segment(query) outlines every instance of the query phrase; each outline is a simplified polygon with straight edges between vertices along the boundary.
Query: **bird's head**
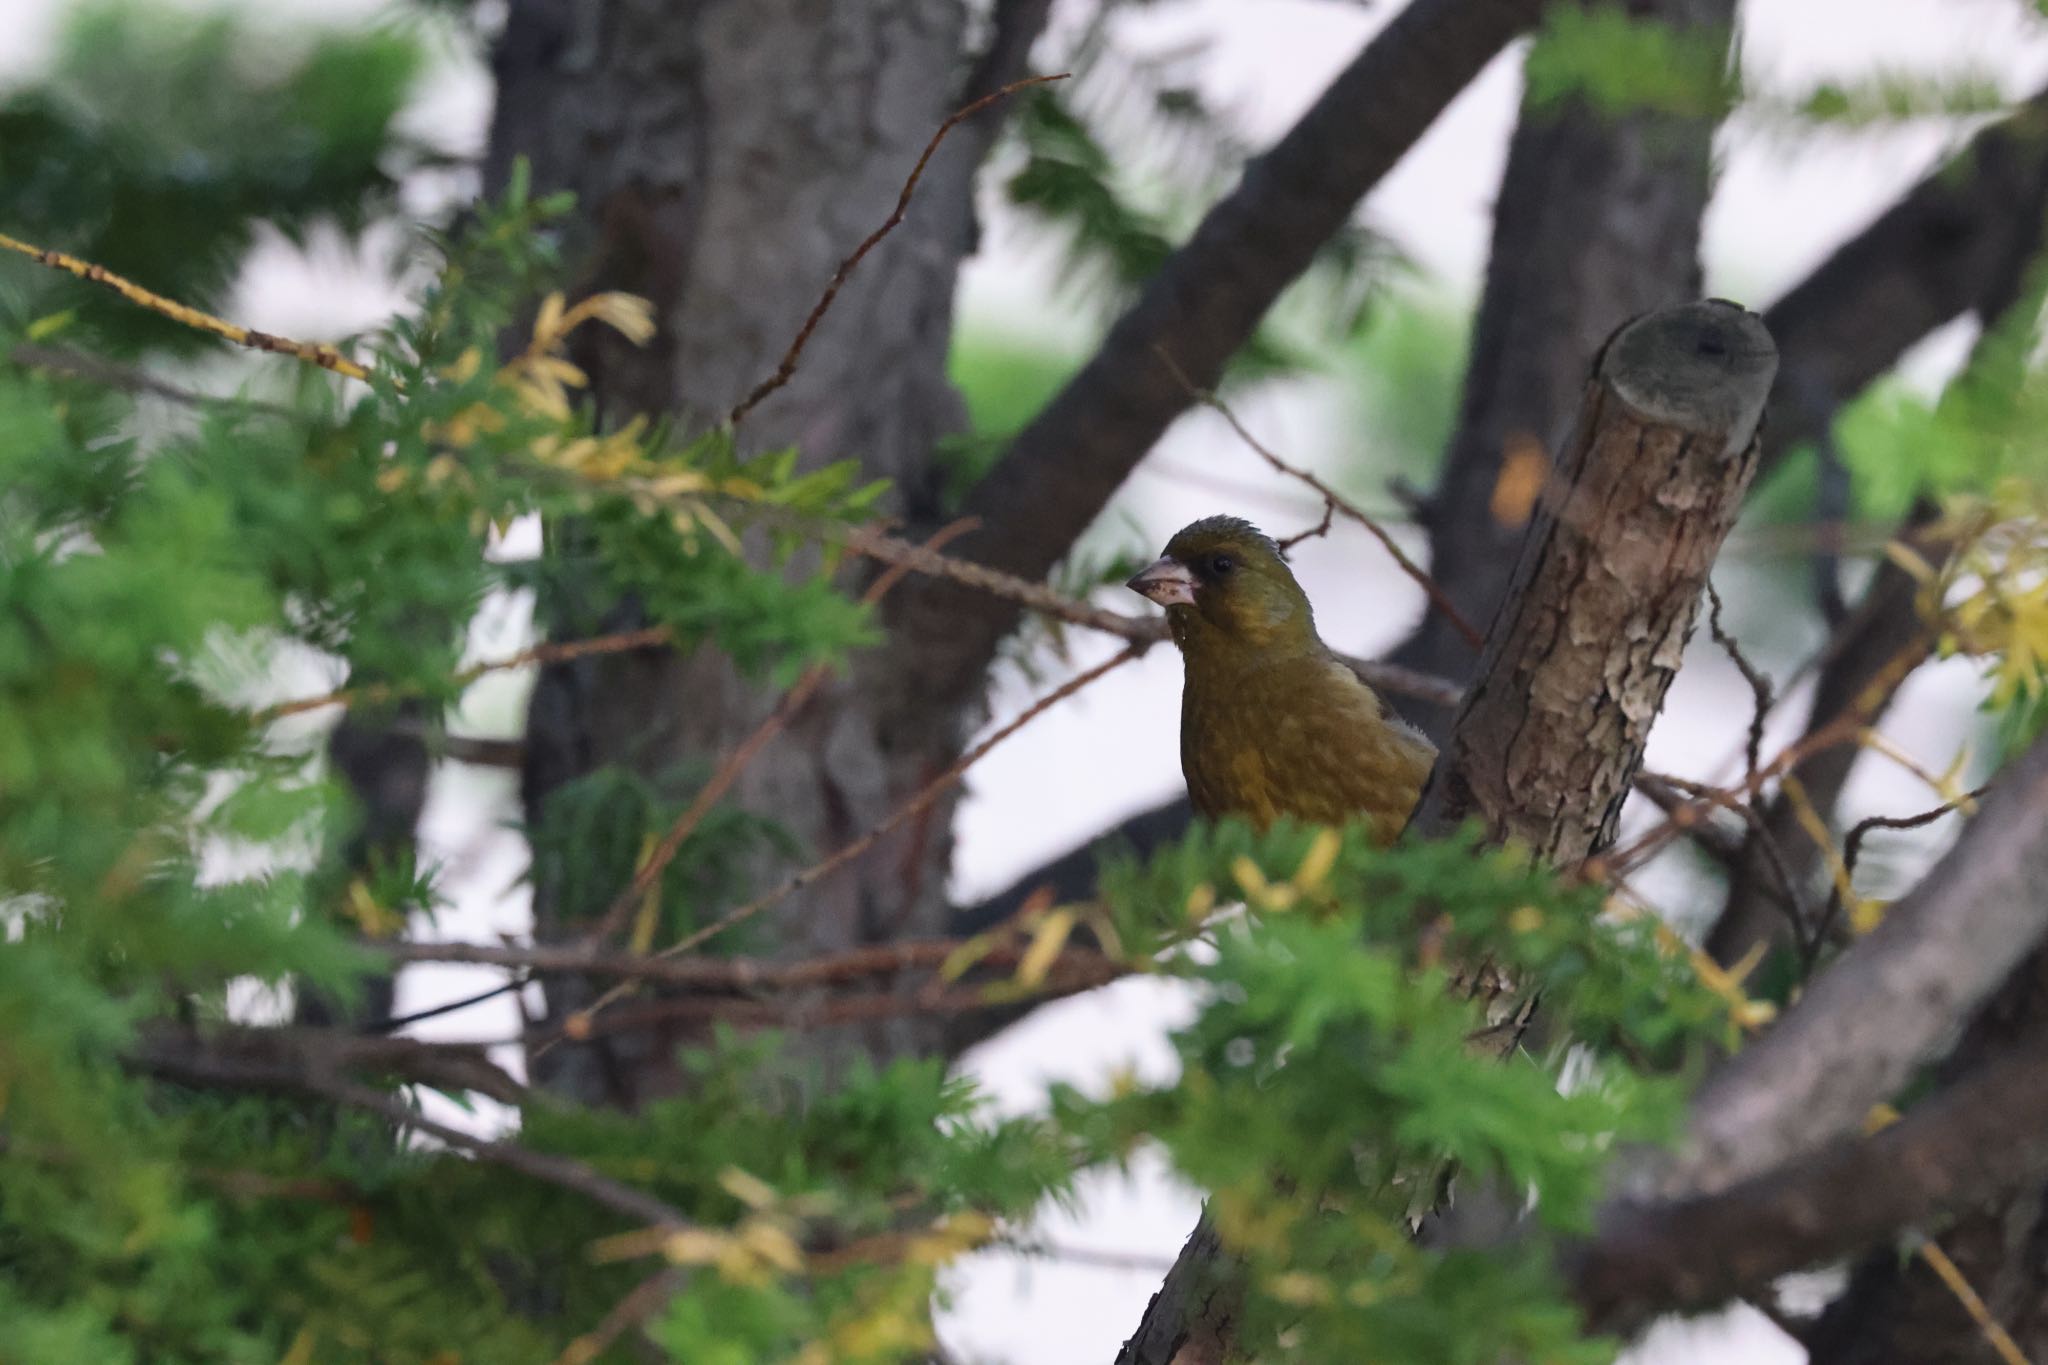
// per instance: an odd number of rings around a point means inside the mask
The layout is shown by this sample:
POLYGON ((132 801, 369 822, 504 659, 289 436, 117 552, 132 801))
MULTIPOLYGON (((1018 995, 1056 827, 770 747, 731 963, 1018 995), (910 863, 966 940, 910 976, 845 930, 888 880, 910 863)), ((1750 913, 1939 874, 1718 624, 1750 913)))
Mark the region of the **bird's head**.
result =
POLYGON ((1170 630, 1183 653, 1267 652, 1320 646, 1308 600, 1273 540, 1242 519, 1217 515, 1183 527, 1169 542, 1162 557, 1126 583, 1133 590, 1166 608, 1170 630))

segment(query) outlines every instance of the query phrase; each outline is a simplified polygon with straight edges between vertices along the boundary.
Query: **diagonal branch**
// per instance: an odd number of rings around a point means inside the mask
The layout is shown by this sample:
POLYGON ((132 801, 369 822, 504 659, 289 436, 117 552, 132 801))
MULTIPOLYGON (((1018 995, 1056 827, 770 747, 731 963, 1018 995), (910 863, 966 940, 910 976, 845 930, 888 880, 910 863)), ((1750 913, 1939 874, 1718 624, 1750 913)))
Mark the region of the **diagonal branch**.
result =
POLYGON ((1941 164, 1767 310, 1764 317, 1785 359, 1766 417, 1765 475, 1792 450, 1814 439, 1833 413, 1829 402, 1812 402, 1815 393, 1839 404, 1882 375, 1918 340, 1964 313, 1996 314, 2015 261, 2025 260, 2040 237, 2044 186, 2048 186, 2048 89, 2041 90, 2012 114, 1980 131, 1960 153, 1941 164))
POLYGON ((1715 1193, 1661 1203, 1621 1202, 1604 1209, 1593 1241, 1565 1252, 1566 1276, 1591 1328, 1605 1332, 1639 1324, 1658 1311, 1703 1310, 1790 1272, 1836 1260, 1973 1202, 2008 1192, 2048 1170, 2048 1039, 2038 1035, 1980 1067, 1911 1110, 1903 1120, 1869 1137, 1846 1138, 1715 1193))
MULTIPOLYGON (((1168 260, 1084 368, 1015 440, 996 468, 971 491, 963 511, 982 517, 988 529, 967 546, 978 561, 1028 579, 1040 579, 1060 560, 1165 428, 1191 404, 1186 389, 1160 361, 1154 348, 1164 348, 1193 385, 1211 388, 1285 286, 1300 274, 1352 211, 1488 62, 1539 16, 1545 0, 1415 0, 1375 37, 1286 136, 1247 166, 1241 183, 1209 212, 1188 242, 1168 260)), ((898 603, 896 643, 937 708, 956 706, 974 694, 999 643, 1019 619, 1015 608, 936 588, 898 603)))
MULTIPOLYGON (((1695 298, 1700 293, 1699 234, 1709 190, 1714 117, 1633 111, 1623 117, 1574 99, 1558 100, 1525 92, 1496 201, 1485 286, 1474 324, 1455 429, 1446 445, 1438 485, 1421 510, 1432 571, 1466 618, 1485 626, 1498 611, 1534 509, 1531 496, 1569 437, 1582 392, 1585 359, 1623 323, 1642 313, 1695 298)), ((1725 47, 1734 22, 1734 0, 1649 0, 1625 8, 1701 49, 1725 47)), ((1474 674, 1475 658, 1443 618, 1424 617, 1392 656, 1399 662, 1464 681, 1474 674)), ((1445 716, 1410 715, 1439 744, 1447 732, 1445 716)))
POLYGON ((1892 1098, 1918 1068, 1938 1055, 1958 1025, 1977 1009, 2048 932, 2048 902, 2038 891, 2048 880, 2048 740, 2039 740, 1998 779, 1979 816, 1913 892, 1890 908, 1883 922, 1820 975, 1779 1023, 1724 1066, 1698 1093, 1685 1149, 1665 1188, 1712 1192, 1853 1130, 1875 1104, 1892 1098))
MULTIPOLYGON (((688 1221, 667 1202, 609 1177, 573 1158, 537 1151, 510 1140, 488 1140, 424 1117, 384 1091, 348 1078, 349 1069, 394 1070, 431 1085, 448 1085, 451 1078, 434 1076, 431 1070, 460 1055, 459 1050, 402 1039, 365 1039, 303 1030, 233 1029, 203 1037, 181 1031, 155 1030, 123 1059, 130 1070, 182 1085, 211 1089, 283 1092, 317 1096, 379 1115, 397 1127, 413 1128, 482 1160, 580 1194, 643 1225, 674 1229, 688 1226, 688 1221)), ((486 1086, 457 1081, 458 1087, 489 1091, 486 1086)))

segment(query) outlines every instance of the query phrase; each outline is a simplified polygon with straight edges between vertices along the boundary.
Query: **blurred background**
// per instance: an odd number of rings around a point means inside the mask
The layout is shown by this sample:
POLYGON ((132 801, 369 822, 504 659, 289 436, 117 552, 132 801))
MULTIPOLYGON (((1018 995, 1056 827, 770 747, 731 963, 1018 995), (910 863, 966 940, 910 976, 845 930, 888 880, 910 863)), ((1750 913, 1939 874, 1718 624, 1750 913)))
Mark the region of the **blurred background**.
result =
MULTIPOLYGON (((342 338, 385 322, 413 296, 416 229, 449 221, 477 194, 494 95, 487 45, 504 18, 495 4, 239 3, 0 0, 0 128, 0 229, 61 219, 111 169, 35 154, 44 173, 24 180, 25 140, 113 126, 143 141, 161 176, 107 232, 178 241, 179 218, 278 203, 152 279, 145 240, 107 246, 145 283, 200 269, 228 281, 221 312, 252 327, 303 338, 342 338), (306 145, 266 143, 264 127, 229 128, 239 91, 281 78, 296 81, 306 145), (383 100, 397 109, 378 146, 333 151, 335 186, 320 184, 319 130, 358 126, 383 100)), ((949 368, 972 420, 962 459, 1018 429, 1088 355, 1131 291, 1233 177, 1244 155, 1278 137, 1399 5, 1391 0, 1059 0, 1031 65, 1079 73, 1061 100, 1104 160, 1076 179, 1019 186, 1035 147, 1013 139, 996 146, 977 193, 981 233, 958 290, 949 368)), ((2021 0, 1753 0, 1740 6, 1740 62, 1749 88, 1784 97, 1740 110, 1720 129, 1701 252, 1707 292, 1759 308, 1797 281, 2004 106, 2048 79, 2048 22, 2021 0), (1867 90, 1875 72, 1900 96, 1866 118, 1801 118, 1794 111, 1832 83, 1867 90)), ((1397 489, 1429 487, 1456 414, 1469 329, 1485 273, 1495 198, 1523 87, 1520 44, 1492 62, 1362 207, 1342 258, 1282 303, 1255 364, 1235 373, 1226 392, 1250 432, 1380 516, 1418 558, 1427 547, 1397 489)), ((952 900, 971 903, 1112 824, 1178 793, 1178 658, 1159 649, 1049 715, 977 766, 957 815, 952 900)), ((1128 1180, 1095 1180, 1076 1208, 1046 1211, 1038 1234, 1054 1255, 978 1257, 956 1277, 942 1332, 959 1359, 1034 1365, 1106 1359, 1131 1328, 1197 1214, 1198 1198, 1141 1161, 1128 1180)), ((1318 501, 1272 471, 1212 412, 1176 422, 1079 545, 1076 564, 1108 567, 1151 554, 1195 516, 1231 510, 1282 536, 1316 524, 1318 501)), ((1170 1067, 1164 1036, 1185 1011, 1173 988, 1132 981, 1047 1008, 969 1053, 963 1067, 1009 1108, 1034 1105, 1052 1078, 1101 1087, 1119 1070, 1170 1067)), ((531 930, 516 773, 447 762, 433 771, 420 841, 450 903, 434 932, 485 943, 531 930)), ((1811 603, 1810 465, 1789 465, 1758 495, 1717 570, 1729 631, 1764 672, 1787 677, 1825 634, 1811 603)), ((1421 595, 1364 533, 1342 522, 1294 556, 1331 644, 1370 658, 1404 640, 1424 610, 1421 595)), ((1724 652, 1697 638, 1650 748, 1650 766, 1704 780, 1737 768, 1751 693, 1724 652)), ((1917 673, 1886 724, 1897 745, 1936 771, 1985 747, 1976 667, 1954 660, 1917 673)), ((1632 1361, 1790 1362, 1804 1355, 1758 1315, 1746 1311, 1658 1329, 1632 1361)), ((1047 677, 1109 656, 1109 641, 1026 634, 999 664, 987 714, 999 722, 1026 706, 1047 677)), ((1859 475, 1856 519, 1880 527, 1901 513, 1896 423, 1848 415, 1842 456, 1859 475)), ((1864 403, 1872 415, 1937 394, 1969 352, 1978 325, 1967 316, 1924 339, 1864 403)), ((1695 934, 1719 901, 1714 878, 1682 850, 1655 863, 1638 888, 1695 934)), ((531 672, 493 675, 472 688, 450 726, 467 736, 517 738, 524 724, 531 672)), ((208 347, 163 367, 181 381, 220 392, 293 382, 275 366, 208 347)), ((1842 819, 1924 805, 1918 780, 1895 765, 1864 762, 1843 795, 1842 819)), ((501 593, 471 626, 471 655, 496 658, 533 639, 531 602, 501 593)), ((1947 836, 1947 821, 1874 844, 1865 877, 1906 884, 1947 836)), ((422 966, 399 978, 398 1009, 421 1009, 490 986, 490 973, 422 966)), ((513 1001, 502 998, 418 1025, 423 1037, 500 1037, 517 1025, 513 1001)), ((275 693, 298 696, 338 681, 310 658, 275 693)), ((506 558, 535 553, 530 525, 502 539, 506 558)), ((1790 739, 1800 706, 1780 709, 1769 743, 1790 739)), ((168 404, 146 420, 182 420, 168 404)))

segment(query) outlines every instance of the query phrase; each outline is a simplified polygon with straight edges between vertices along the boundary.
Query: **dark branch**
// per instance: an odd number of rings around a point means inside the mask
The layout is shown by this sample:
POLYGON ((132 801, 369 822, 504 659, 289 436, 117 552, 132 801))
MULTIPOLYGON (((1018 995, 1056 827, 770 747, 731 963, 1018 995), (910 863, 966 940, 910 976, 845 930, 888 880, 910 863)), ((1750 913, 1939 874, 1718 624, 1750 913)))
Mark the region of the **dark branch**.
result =
POLYGON ((2048 190, 2048 90, 2042 90, 2010 116, 1985 128, 1955 157, 1938 166, 1896 203, 1767 310, 1764 317, 1785 358, 1778 387, 1766 415, 1766 474, 1792 449, 1815 439, 1830 410, 1809 400, 1816 391, 1844 401, 1890 369, 1911 344, 1964 313, 1995 316, 2012 286, 2013 262, 2027 258, 2040 235, 2044 190, 2048 190))
POLYGON ((230 1029, 204 1036, 173 1030, 153 1031, 123 1061, 133 1071, 190 1087, 314 1095, 378 1115, 397 1127, 415 1129, 483 1160, 582 1195, 641 1224, 679 1228, 688 1224, 679 1212, 665 1202, 604 1175, 574 1159, 533 1150, 508 1140, 487 1140, 424 1117, 384 1091, 348 1078, 349 1070, 396 1073, 438 1088, 472 1089, 517 1101, 524 1089, 497 1073, 510 1091, 492 1091, 480 1049, 470 1058, 464 1050, 403 1039, 369 1039, 304 1030, 230 1029))
POLYGON ((1574 1295, 1595 1330, 1626 1329, 1661 1311, 1705 1309, 1788 1273, 1855 1253, 1975 1201, 2005 1193, 2048 1170, 2048 1039, 2037 1035, 1918 1105, 1901 1121, 1870 1137, 1840 1139, 1818 1151, 1714 1194, 1656 1204, 1619 1203, 1603 1211, 1596 1239, 1564 1257, 1574 1295))
MULTIPOLYGON (((1157 357, 1163 347, 1193 386, 1209 389, 1285 286, 1300 274, 1357 205, 1499 50, 1537 19, 1544 0, 1415 0, 1382 31, 1278 144, 1248 165, 1239 187, 1215 206, 1114 327, 1095 356, 1018 437, 996 468, 970 493, 965 509, 989 527, 966 550, 984 563, 1030 579, 1040 579, 1058 562, 1161 433, 1191 402, 1185 387, 1157 357)), ((951 707, 973 695, 998 644, 1019 619, 1015 608, 935 587, 897 604, 898 642, 936 706, 951 707)))
POLYGON ((1616 820, 1691 628, 1712 563, 1734 519, 1757 462, 1756 427, 1777 362, 1771 339, 1754 314, 1714 301, 1656 312, 1622 329, 1604 349, 1586 399, 1579 434, 1541 505, 1479 669, 1410 825, 1413 831, 1438 835, 1475 816, 1498 838, 1513 838, 1556 866, 1572 868, 1612 839, 1616 820))
MULTIPOLYGON (((1534 486, 1568 439, 1581 400, 1586 360, 1616 328, 1642 313, 1699 297, 1699 227, 1709 191, 1713 119, 1636 113, 1623 117, 1573 101, 1541 103, 1529 96, 1518 118, 1496 204, 1485 287, 1476 316, 1455 431, 1447 443, 1438 484, 1422 510, 1432 571, 1469 620, 1490 624, 1506 596, 1509 578, 1534 509, 1514 488, 1534 486)), ((1444 622, 1426 616, 1393 656, 1400 662, 1462 681, 1472 676, 1476 660, 1444 622)), ((1734 0, 1657 0, 1628 8, 1706 43, 1733 27, 1734 0)), ((1410 716, 1440 743, 1449 728, 1444 716, 1410 716)))
POLYGON ((1930 1060, 2048 932, 2048 901, 2039 891, 2048 881, 2048 740, 2040 740, 2002 774, 1978 817, 1914 891, 1891 907, 1882 923, 1813 981, 1795 1008, 1712 1077, 1695 1099, 1687 1146, 1666 1188, 1711 1193, 1857 1128, 1874 1105, 1894 1097, 1916 1069, 1930 1060))
POLYGON ((134 1070, 191 1084, 246 1088, 300 1088, 300 1080, 341 1078, 351 1074, 393 1077, 447 1091, 474 1091, 515 1106, 527 1099, 526 1089, 489 1059, 484 1048, 302 1028, 223 1028, 200 1035, 184 1029, 149 1028, 125 1060, 134 1070))

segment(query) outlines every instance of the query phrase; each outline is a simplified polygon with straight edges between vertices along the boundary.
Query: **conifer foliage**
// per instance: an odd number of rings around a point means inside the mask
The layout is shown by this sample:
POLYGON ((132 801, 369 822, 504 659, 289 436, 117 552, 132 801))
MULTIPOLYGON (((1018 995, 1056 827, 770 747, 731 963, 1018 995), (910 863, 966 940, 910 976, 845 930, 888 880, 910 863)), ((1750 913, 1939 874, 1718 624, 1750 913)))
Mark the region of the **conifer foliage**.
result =
MULTIPOLYGON (((997 924, 807 957, 763 935, 757 915, 862 851, 801 848, 770 809, 729 799, 734 774, 885 635, 881 598, 904 573, 951 582, 1144 647, 1156 631, 880 523, 894 491, 826 452, 759 448, 730 426, 600 410, 583 344, 659 345, 658 308, 559 257, 577 205, 515 171, 506 192, 402 237, 408 305, 382 329, 326 350, 234 326, 231 285, 258 232, 389 226, 406 175, 443 159, 399 131, 426 49, 405 27, 304 37, 280 59, 235 21, 92 6, 74 17, 51 71, 0 104, 0 670, 0 1361, 148 1363, 673 1361, 871 1365, 934 1358, 933 1303, 963 1256, 1032 1243, 1031 1213, 1152 1152, 1204 1191, 1241 1300, 1233 1339, 1266 1360, 1609 1361, 1635 1319, 1588 1288, 1622 1177, 1684 1138, 1701 1076, 1793 1004, 1807 979, 1881 942, 1885 905, 1856 891, 1853 836, 1817 906, 1790 895, 1799 939, 1761 975, 1697 951, 1640 904, 1625 874, 1685 832, 1726 861, 1802 751, 1751 757, 1743 784, 1650 783, 1673 818, 1587 868, 1548 869, 1470 829, 1378 849, 1365 830, 1203 824, 1149 849, 1104 851, 1081 893, 1034 895, 997 924), (620 768, 560 788, 524 834, 580 911, 580 940, 492 947, 437 942, 438 870, 405 853, 342 857, 361 814, 325 759, 326 722, 345 712, 441 747, 441 716, 485 671, 645 649, 717 651, 770 706, 758 735, 694 776, 689 799, 620 768), (938 1056, 825 1058, 788 1037, 905 1016, 986 1018, 1139 974, 1182 982, 1196 1007, 1173 1037, 1177 1075, 1053 1093, 1038 1111, 999 1114, 938 1056), (420 1041, 384 1019, 286 1023, 276 1000, 359 1001, 401 965, 447 960, 595 983, 578 1007, 507 1043, 527 1053, 638 1029, 677 1048, 672 1093, 624 1112, 523 1084, 500 1049, 420 1041), (552 640, 505 659, 465 662, 460 626, 499 591, 532 591, 552 640), (1437 1235, 1446 1191, 1505 1193, 1527 1213, 1510 1236, 1437 1235), (1500 1057, 1479 978, 1515 983, 1541 1021, 1500 1057), (263 353, 238 392, 173 377, 235 341, 263 353), (502 536, 527 517, 548 527, 537 558, 502 558, 502 536), (475 1110, 463 1124, 421 1112, 425 1091, 475 1110)), ((2009 751, 2039 730, 2048 621, 2038 464, 2038 290, 2028 286, 1941 403, 1876 394, 1841 424, 1863 510, 1892 516, 1923 490, 1946 504, 1891 553, 1929 624, 1928 649, 1980 659, 2009 751)), ((1575 5, 1550 23, 1530 70, 1534 98, 1713 117, 1747 98, 1782 117, 1857 122, 1995 104, 1897 81, 1800 100, 1744 94, 1692 39, 1575 5), (1688 74, 1644 94, 1620 52, 1688 74)), ((1115 108, 1080 83, 1024 93, 1005 188, 1123 298, 1170 264, 1187 205, 1132 207, 1118 181, 1115 108)), ((1342 340, 1368 325, 1391 248, 1354 224, 1320 258, 1342 340)), ((1244 153, 1163 76, 1152 104, 1233 167, 1244 153)), ((1239 379, 1301 365, 1309 340, 1262 332, 1239 379)), ((921 819, 991 739, 891 817, 921 819)), ((1883 747, 1860 715, 1812 741, 1883 747)), ((1929 775, 1947 811, 1978 808, 1953 772, 1929 775)), ((1688 1287, 1636 1307, 1691 1306, 1688 1287)))

